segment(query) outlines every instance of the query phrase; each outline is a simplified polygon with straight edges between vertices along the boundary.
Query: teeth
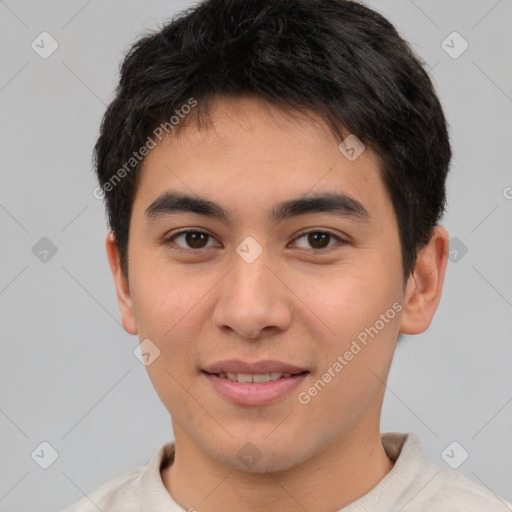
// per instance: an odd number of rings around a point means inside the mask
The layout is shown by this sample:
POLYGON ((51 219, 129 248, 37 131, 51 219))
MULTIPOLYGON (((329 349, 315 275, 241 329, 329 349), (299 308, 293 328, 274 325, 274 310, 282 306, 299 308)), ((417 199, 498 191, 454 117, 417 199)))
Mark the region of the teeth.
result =
POLYGON ((269 374, 256 374, 252 376, 252 382, 257 383, 270 381, 271 375, 269 374))
POLYGON ((277 380, 283 377, 286 378, 291 376, 291 373, 281 373, 275 372, 263 374, 249 374, 224 372, 217 375, 221 378, 226 378, 233 381, 243 383, 259 383, 277 380))

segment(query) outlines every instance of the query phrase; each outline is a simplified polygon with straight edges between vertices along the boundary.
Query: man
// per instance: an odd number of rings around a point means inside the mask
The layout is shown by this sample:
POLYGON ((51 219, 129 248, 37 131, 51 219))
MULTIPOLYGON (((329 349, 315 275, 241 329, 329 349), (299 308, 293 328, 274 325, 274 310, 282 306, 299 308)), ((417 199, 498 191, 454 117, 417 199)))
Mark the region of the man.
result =
POLYGON ((125 58, 115 100, 108 106, 95 150, 99 186, 95 194, 105 197, 110 229, 106 246, 125 330, 139 337, 150 379, 171 416, 175 440, 161 446, 147 466, 135 468, 100 486, 65 512, 101 511, 319 511, 506 511, 507 503, 486 489, 423 458, 415 434, 380 433, 379 423, 387 376, 400 334, 419 334, 428 328, 440 300, 447 260, 448 234, 439 224, 445 205, 445 184, 451 153, 444 115, 428 75, 396 30, 381 15, 355 2, 342 0, 209 0, 188 10, 156 33, 139 40, 125 58))

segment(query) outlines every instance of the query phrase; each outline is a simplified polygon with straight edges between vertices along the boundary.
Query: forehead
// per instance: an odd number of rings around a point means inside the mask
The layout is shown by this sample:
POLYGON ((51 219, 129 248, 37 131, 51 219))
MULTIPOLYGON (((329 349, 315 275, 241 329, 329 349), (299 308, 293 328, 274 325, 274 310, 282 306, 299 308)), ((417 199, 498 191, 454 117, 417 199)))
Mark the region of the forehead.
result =
POLYGON ((143 162, 135 203, 143 202, 147 206, 167 189, 211 199, 237 212, 262 210, 265 203, 279 203, 297 196, 328 192, 343 193, 363 204, 370 213, 390 205, 380 177, 380 163, 376 154, 368 147, 354 160, 350 160, 339 148, 339 143, 326 124, 314 115, 286 111, 258 99, 244 97, 233 99, 218 99, 213 103, 208 124, 200 128, 193 122, 189 123, 175 136, 169 136, 150 151, 143 162))

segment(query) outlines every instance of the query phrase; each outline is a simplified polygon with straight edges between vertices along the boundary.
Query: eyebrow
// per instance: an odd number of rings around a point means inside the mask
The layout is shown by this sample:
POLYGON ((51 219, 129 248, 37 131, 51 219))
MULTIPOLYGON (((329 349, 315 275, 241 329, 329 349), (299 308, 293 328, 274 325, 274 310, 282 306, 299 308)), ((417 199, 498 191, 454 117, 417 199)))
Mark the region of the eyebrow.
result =
MULTIPOLYGON (((364 205, 357 200, 344 193, 327 192, 311 194, 282 202, 276 205, 271 213, 273 221, 278 222, 301 215, 322 212, 333 213, 342 217, 363 221, 369 221, 371 217, 364 205)), ((233 216, 219 204, 204 198, 171 191, 163 192, 145 211, 145 215, 149 220, 179 212, 192 213, 216 218, 226 222, 230 222, 233 216)))

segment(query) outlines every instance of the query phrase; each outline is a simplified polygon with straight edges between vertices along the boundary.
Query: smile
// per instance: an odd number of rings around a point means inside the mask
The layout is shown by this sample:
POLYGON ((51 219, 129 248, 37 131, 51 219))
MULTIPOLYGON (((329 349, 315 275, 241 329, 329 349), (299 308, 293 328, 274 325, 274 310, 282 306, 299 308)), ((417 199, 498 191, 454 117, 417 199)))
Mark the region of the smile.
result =
POLYGON ((232 381, 243 383, 260 383, 278 380, 278 379, 291 377, 292 373, 284 373, 276 372, 259 374, 231 373, 223 372, 218 374, 213 374, 218 377, 228 379, 232 381))
POLYGON ((289 395, 292 390, 300 385, 309 373, 307 370, 296 374, 276 372, 257 374, 222 372, 218 374, 203 371, 202 373, 210 383, 215 393, 222 398, 236 405, 253 406, 261 406, 270 404, 289 395))

